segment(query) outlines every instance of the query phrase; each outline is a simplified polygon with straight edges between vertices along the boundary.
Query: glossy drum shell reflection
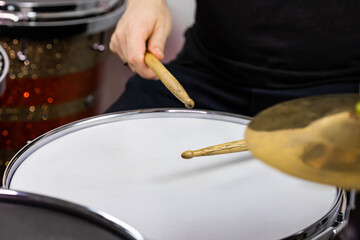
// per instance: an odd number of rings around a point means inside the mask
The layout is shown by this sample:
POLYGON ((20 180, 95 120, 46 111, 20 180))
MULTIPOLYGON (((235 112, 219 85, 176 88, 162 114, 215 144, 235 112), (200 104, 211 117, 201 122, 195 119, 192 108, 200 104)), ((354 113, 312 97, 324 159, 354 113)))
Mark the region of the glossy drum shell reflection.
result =
MULTIPOLYGON (((44 19, 39 12, 39 19, 15 22, 5 20, 0 17, 2 24, 0 28, 0 43, 9 57, 10 65, 6 80, 6 87, 4 92, 0 97, 0 169, 1 175, 8 162, 15 153, 29 141, 46 132, 56 127, 76 120, 94 115, 99 113, 98 104, 100 97, 98 91, 101 86, 102 72, 107 51, 103 51, 107 44, 114 25, 122 13, 123 1, 118 1, 118 7, 96 16, 92 15, 73 18, 44 19)), ((60 4, 85 4, 77 1, 66 1, 60 4)), ((46 4, 46 2, 39 2, 33 1, 32 5, 46 4)), ((89 2, 95 4, 100 1, 94 0, 89 2)), ((34 12, 37 7, 33 7, 34 12)))

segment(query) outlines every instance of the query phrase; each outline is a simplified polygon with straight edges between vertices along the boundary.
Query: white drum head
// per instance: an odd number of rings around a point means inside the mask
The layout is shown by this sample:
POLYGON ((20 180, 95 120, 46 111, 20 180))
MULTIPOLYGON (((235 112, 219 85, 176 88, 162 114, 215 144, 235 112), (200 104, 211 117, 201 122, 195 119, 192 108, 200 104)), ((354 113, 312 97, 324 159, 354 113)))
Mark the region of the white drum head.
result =
POLYGON ((247 152, 183 160, 180 155, 183 151, 243 139, 247 121, 239 117, 195 111, 168 111, 106 115, 63 127, 37 140, 15 158, 5 181, 8 188, 48 195, 77 203, 109 213, 134 227, 148 239, 166 240, 203 239, 209 240, 222 239, 278 239, 287 237, 296 233, 315 223, 329 212, 337 198, 337 188, 306 181, 283 174, 255 159, 247 152))

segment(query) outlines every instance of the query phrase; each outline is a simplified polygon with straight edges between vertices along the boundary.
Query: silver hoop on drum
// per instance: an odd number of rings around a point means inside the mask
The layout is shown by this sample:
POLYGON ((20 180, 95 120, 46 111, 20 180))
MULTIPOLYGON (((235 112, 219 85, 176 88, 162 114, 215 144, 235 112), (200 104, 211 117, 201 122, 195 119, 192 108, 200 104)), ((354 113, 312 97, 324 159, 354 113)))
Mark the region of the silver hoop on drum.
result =
POLYGON ((91 34, 103 31, 114 26, 117 22, 125 9, 125 0, 66 0, 54 2, 37 0, 27 1, 10 0, 3 3, 0 7, 0 18, 3 24, 0 29, 0 33, 6 29, 9 36, 20 31, 25 35, 31 34, 31 31, 37 30, 32 34, 46 33, 50 34, 57 32, 61 34, 91 34))
POLYGON ((214 145, 218 143, 242 139, 247 125, 250 119, 239 115, 211 111, 168 109, 151 109, 102 115, 69 124, 49 132, 34 140, 17 153, 7 168, 2 184, 9 189, 19 189, 60 198, 103 211, 121 219, 133 226, 148 239, 208 239, 321 239, 333 236, 346 226, 347 195, 344 190, 295 178, 277 171, 257 160, 248 152, 211 156, 189 161, 182 159, 180 155, 184 150, 214 145))
POLYGON ((2 239, 34 239, 38 240, 53 239, 94 239, 123 240, 144 240, 143 236, 130 226, 107 214, 89 209, 79 205, 57 199, 35 194, 20 191, 0 189, 0 207, 2 214, 0 215, 1 235, 2 239))
POLYGON ((8 72, 9 68, 9 60, 7 54, 3 48, 4 47, 0 46, 0 96, 2 95, 5 90, 6 80, 6 76, 8 72))

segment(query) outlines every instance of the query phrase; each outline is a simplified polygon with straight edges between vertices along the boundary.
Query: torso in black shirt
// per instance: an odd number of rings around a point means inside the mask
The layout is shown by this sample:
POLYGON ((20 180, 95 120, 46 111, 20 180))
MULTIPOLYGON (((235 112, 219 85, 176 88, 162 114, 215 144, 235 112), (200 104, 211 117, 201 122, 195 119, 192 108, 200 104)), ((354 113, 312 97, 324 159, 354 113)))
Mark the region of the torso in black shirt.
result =
POLYGON ((324 82, 352 81, 359 79, 360 73, 360 0, 354 0, 226 0, 222 1, 208 0, 197 0, 196 20, 190 34, 199 48, 202 55, 218 66, 229 77, 246 83, 245 85, 265 87, 290 87, 314 84, 324 82))

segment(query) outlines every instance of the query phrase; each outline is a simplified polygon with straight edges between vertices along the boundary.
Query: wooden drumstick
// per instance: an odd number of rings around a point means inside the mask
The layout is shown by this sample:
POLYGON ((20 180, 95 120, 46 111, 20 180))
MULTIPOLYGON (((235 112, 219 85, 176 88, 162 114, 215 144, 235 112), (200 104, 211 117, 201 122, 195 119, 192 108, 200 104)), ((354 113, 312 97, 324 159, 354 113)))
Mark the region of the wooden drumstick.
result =
POLYGON ((165 67, 154 55, 149 52, 145 52, 145 62, 152 70, 162 82, 169 91, 182 102, 184 103, 187 108, 193 108, 194 106, 194 101, 190 98, 185 90, 175 77, 168 71, 165 67))
POLYGON ((245 140, 238 140, 240 141, 235 141, 217 145, 204 148, 192 151, 190 150, 186 151, 181 154, 182 158, 186 159, 190 159, 194 157, 203 156, 215 155, 220 154, 231 153, 245 151, 249 150, 247 146, 246 145, 245 140))

